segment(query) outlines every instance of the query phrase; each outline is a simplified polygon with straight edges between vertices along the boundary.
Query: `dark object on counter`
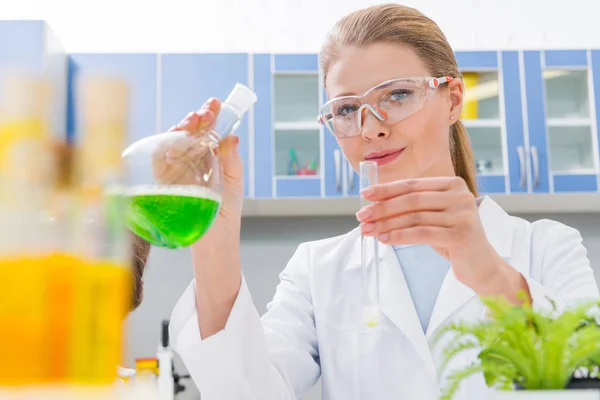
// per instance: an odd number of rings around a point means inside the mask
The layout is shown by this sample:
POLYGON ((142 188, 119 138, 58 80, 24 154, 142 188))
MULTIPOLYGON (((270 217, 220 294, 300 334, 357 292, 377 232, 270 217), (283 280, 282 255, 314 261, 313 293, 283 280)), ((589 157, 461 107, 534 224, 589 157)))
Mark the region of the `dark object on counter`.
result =
POLYGON ((489 160, 479 160, 477 161, 476 162, 476 168, 479 173, 486 173, 491 172, 492 168, 492 162, 489 160))
MULTIPOLYGON (((564 390, 572 390, 593 389, 600 389, 600 379, 594 378, 572 378, 564 390)), ((526 390, 519 383, 515 383, 514 388, 519 391, 526 390)))

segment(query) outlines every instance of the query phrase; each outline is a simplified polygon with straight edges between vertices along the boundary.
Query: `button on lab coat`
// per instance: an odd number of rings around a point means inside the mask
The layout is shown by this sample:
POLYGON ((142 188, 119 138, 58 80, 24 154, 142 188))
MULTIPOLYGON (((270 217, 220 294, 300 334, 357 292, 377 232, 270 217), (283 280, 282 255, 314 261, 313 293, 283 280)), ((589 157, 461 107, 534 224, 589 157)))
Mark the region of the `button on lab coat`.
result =
MULTIPOLYGON (((459 282, 450 269, 443 283, 433 311, 427 333, 423 332, 401 269, 392 247, 382 245, 380 252, 380 306, 382 313, 379 325, 371 328, 362 324, 360 252, 360 232, 356 229, 342 236, 301 244, 280 276, 281 281, 266 314, 260 319, 244 279, 224 330, 204 340, 200 338, 195 305, 195 283, 189 286, 174 309, 170 326, 173 346, 180 355, 205 400, 291 400, 301 398, 322 377, 322 400, 422 400, 436 399, 447 375, 438 376, 443 341, 432 347, 432 338, 443 325, 459 321, 478 321, 485 317, 485 307, 472 290, 459 282)), ((579 232, 558 222, 543 220, 532 223, 506 214, 497 203, 486 196, 478 208, 487 238, 496 251, 526 278, 536 307, 552 307, 546 297, 551 296, 561 306, 598 296, 598 289, 579 232)), ((464 382, 455 399, 483 400, 492 398, 492 393, 486 386, 482 376, 475 376, 464 382)), ((446 371, 464 367, 476 359, 476 350, 456 358, 446 371)))

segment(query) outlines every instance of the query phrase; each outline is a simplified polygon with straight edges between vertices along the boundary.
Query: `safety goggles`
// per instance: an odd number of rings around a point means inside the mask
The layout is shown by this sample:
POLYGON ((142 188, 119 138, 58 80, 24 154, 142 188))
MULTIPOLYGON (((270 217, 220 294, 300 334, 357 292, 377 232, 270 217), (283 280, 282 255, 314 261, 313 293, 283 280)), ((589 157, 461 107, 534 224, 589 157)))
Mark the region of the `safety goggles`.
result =
POLYGON ((318 120, 320 124, 327 126, 331 133, 338 137, 348 137, 360 134, 368 111, 372 113, 377 119, 388 125, 394 124, 418 112, 424 105, 428 97, 430 97, 440 85, 451 81, 455 78, 449 76, 439 78, 429 77, 422 77, 400 78, 386 81, 375 86, 363 94, 338 97, 331 100, 322 106, 318 120))

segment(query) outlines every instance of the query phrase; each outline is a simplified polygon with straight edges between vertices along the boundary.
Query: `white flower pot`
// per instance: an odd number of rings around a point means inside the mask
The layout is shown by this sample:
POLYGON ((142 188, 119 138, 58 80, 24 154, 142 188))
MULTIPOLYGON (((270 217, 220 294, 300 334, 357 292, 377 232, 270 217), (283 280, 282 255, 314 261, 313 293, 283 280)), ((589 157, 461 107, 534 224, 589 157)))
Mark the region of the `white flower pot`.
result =
POLYGON ((581 389, 579 390, 557 390, 535 391, 528 391, 524 390, 514 391, 499 391, 495 393, 494 400, 576 400, 600 400, 600 390, 596 389, 581 389))

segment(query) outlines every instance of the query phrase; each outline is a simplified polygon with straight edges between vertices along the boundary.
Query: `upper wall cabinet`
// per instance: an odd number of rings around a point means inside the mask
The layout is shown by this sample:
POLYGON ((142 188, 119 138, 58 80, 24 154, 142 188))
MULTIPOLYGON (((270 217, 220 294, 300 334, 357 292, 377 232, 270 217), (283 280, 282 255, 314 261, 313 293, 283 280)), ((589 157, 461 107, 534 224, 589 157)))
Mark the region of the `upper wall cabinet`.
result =
MULTIPOLYGON (((483 194, 509 194, 547 192, 585 192, 598 190, 598 110, 600 87, 600 51, 468 51, 455 53, 465 88, 464 104, 460 120, 467 130, 473 149, 479 191, 483 194)), ((250 167, 251 197, 341 197, 358 195, 358 177, 342 153, 334 136, 314 122, 320 106, 327 100, 316 55, 284 55, 258 54, 252 56, 252 83, 259 97, 253 117, 253 162, 250 167)))
POLYGON ((301 55, 287 54, 283 55, 257 54, 252 56, 253 86, 258 96, 258 101, 254 109, 254 134, 253 145, 254 157, 253 180, 254 186, 253 195, 258 198, 273 197, 321 197, 324 173, 323 162, 323 130, 316 120, 322 99, 317 55, 301 55))
MULTIPOLYGON (((165 131, 185 118, 188 113, 198 110, 209 98, 214 97, 225 100, 228 95, 238 82, 249 86, 251 78, 250 56, 246 54, 165 54, 159 56, 159 121, 160 131, 165 131)), ((245 196, 249 196, 253 161, 251 155, 252 139, 249 135, 249 120, 253 117, 251 113, 244 117, 235 134, 240 137, 239 151, 244 163, 245 196)))
POLYGON ((532 175, 532 191, 537 192, 581 192, 598 190, 598 159, 597 98, 600 94, 600 86, 597 86, 600 69, 594 52, 582 50, 570 50, 568 51, 525 51, 524 56, 524 67, 526 87, 528 131, 530 144, 529 151, 532 175))
POLYGON ((46 76, 51 84, 52 98, 51 113, 53 133, 59 137, 64 137, 66 133, 67 76, 68 72, 68 65, 67 56, 61 44, 45 21, 0 21, 0 94, 2 90, 2 81, 13 72, 24 72, 38 75, 42 74, 46 76))
MULTIPOLYGON (((66 91, 79 75, 110 75, 124 78, 131 87, 130 131, 129 142, 169 129, 211 97, 225 98, 237 83, 247 84, 256 91, 259 100, 244 118, 236 133, 240 138, 239 150, 245 166, 245 197, 250 198, 341 198, 358 196, 359 186, 358 176, 344 156, 335 137, 316 121, 320 108, 327 100, 317 54, 74 54, 69 59, 43 21, 0 21, 0 79, 11 69, 48 73, 55 87, 54 118, 56 132, 67 132, 76 140, 78 131, 73 90, 66 91)), ((465 127, 473 149, 479 191, 483 194, 596 193, 600 190, 599 132, 600 128, 600 50, 530 50, 526 51, 462 51, 456 53, 459 70, 464 80, 465 94, 460 121, 465 127)), ((132 178, 148 180, 137 171, 132 171, 132 178)))
POLYGON ((460 72, 463 77, 465 92, 460 120, 467 130, 473 148, 479 191, 490 193, 505 192, 508 173, 507 151, 506 146, 507 128, 505 124, 505 105, 506 101, 515 102, 514 93, 505 90, 501 67, 503 54, 496 52, 460 52, 456 54, 460 72))

